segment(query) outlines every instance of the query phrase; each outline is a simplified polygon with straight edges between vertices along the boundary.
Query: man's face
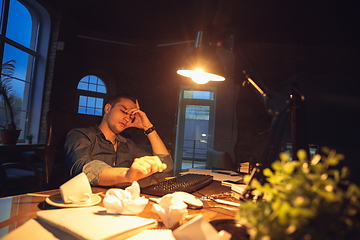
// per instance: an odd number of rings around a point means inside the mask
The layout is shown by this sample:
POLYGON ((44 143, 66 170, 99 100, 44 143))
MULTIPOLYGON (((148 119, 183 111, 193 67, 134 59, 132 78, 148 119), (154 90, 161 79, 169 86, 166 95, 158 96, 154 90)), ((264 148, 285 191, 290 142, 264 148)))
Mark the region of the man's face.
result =
POLYGON ((109 105, 108 103, 105 107, 106 117, 106 121, 111 131, 115 133, 115 134, 119 134, 120 133, 127 128, 128 128, 131 123, 133 117, 130 117, 129 110, 132 109, 136 108, 136 104, 130 100, 125 98, 120 98, 122 99, 113 106, 109 105))

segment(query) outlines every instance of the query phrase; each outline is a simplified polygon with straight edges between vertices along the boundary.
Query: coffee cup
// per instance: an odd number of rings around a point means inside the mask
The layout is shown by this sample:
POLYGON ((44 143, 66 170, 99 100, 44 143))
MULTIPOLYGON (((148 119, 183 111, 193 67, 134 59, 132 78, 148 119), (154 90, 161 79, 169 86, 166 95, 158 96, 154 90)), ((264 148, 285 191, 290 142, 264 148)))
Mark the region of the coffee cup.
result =
POLYGON ((91 201, 92 193, 91 187, 87 177, 85 173, 81 173, 76 176, 72 178, 60 186, 60 193, 63 200, 65 204, 86 204, 90 202, 91 201))

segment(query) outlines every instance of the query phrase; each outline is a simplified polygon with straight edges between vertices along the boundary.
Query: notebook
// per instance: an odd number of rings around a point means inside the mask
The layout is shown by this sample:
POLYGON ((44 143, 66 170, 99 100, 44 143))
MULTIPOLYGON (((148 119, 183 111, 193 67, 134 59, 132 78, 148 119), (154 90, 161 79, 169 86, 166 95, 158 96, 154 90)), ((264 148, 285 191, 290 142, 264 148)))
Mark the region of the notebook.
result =
POLYGON ((44 223, 49 225, 78 239, 125 239, 134 235, 148 228, 153 228, 157 226, 157 221, 154 219, 149 219, 130 215, 108 214, 105 208, 97 206, 92 207, 78 208, 70 208, 39 211, 37 214, 37 220, 42 224, 44 223))
POLYGON ((155 239, 162 240, 175 240, 175 238, 173 235, 171 230, 169 229, 147 229, 142 232, 135 235, 127 239, 128 240, 151 240, 155 239))

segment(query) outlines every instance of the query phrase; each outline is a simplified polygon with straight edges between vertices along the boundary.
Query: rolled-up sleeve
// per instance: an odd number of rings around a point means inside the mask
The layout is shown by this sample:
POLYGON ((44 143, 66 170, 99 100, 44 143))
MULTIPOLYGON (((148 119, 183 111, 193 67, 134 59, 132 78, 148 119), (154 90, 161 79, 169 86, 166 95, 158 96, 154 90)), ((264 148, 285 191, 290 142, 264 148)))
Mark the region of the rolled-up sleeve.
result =
POLYGON ((106 168, 112 167, 102 161, 98 160, 94 160, 84 165, 84 166, 82 170, 86 175, 91 185, 96 186, 99 184, 100 173, 106 168))
POLYGON ((67 136, 64 146, 64 148, 66 156, 67 163, 70 169, 70 176, 74 176, 82 172, 82 170, 84 166, 85 165, 91 161, 90 148, 91 150, 91 143, 90 139, 86 135, 81 132, 76 130, 72 130, 67 136))
POLYGON ((171 155, 159 154, 154 154, 154 155, 159 157, 161 161, 167 165, 167 168, 163 171, 166 172, 171 172, 173 170, 174 166, 173 161, 171 155))

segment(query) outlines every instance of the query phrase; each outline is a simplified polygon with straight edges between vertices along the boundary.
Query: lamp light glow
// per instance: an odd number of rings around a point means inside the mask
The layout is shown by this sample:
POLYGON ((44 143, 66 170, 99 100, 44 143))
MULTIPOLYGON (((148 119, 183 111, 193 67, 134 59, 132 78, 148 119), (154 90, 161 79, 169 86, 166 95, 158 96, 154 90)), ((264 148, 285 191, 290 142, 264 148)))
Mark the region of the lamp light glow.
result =
POLYGON ((206 37, 206 33, 199 31, 198 34, 197 39, 195 43, 195 47, 185 58, 177 72, 180 75, 191 78, 195 83, 201 84, 205 84, 211 81, 225 81, 223 66, 216 53, 216 46, 211 43, 206 37))
POLYGON ((191 70, 181 70, 181 69, 176 72, 180 75, 191 78, 195 83, 201 84, 205 84, 209 82, 210 81, 224 81, 225 79, 225 78, 219 75, 205 72, 201 69, 191 70))

